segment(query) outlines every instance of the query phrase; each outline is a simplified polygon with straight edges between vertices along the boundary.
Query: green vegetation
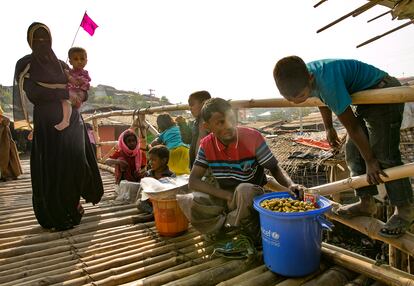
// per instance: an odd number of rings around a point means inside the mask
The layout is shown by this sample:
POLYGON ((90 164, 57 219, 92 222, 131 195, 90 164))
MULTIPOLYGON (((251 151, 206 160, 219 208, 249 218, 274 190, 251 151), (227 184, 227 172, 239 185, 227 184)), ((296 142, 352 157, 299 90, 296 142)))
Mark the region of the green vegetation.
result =
POLYGON ((11 87, 7 87, 0 85, 0 102, 1 106, 6 107, 7 105, 11 105, 13 100, 12 99, 12 89, 11 87))

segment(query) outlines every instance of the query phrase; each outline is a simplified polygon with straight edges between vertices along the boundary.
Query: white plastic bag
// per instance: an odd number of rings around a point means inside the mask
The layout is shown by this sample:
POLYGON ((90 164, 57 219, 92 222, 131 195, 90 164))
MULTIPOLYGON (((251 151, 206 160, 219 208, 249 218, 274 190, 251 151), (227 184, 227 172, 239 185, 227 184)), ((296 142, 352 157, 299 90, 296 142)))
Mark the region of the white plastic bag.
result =
POLYGON ((188 189, 188 181, 189 175, 182 175, 174 178, 168 177, 161 178, 160 180, 150 177, 146 177, 141 179, 141 186, 143 190, 141 200, 145 200, 149 198, 162 199, 166 199, 175 198, 176 192, 186 192, 188 189))
POLYGON ((140 188, 140 183, 128 181, 126 180, 121 180, 119 185, 116 191, 117 196, 115 200, 116 201, 131 203, 134 203, 136 200, 138 192, 140 188))

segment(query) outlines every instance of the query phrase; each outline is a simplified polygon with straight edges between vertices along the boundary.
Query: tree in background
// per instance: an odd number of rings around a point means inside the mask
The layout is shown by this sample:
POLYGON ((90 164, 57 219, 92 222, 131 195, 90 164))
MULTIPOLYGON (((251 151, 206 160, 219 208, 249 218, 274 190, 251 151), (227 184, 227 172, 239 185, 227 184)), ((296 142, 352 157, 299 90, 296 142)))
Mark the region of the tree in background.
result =
POLYGON ((2 106, 6 109, 7 106, 12 104, 12 91, 10 87, 7 87, 0 85, 0 102, 2 106))

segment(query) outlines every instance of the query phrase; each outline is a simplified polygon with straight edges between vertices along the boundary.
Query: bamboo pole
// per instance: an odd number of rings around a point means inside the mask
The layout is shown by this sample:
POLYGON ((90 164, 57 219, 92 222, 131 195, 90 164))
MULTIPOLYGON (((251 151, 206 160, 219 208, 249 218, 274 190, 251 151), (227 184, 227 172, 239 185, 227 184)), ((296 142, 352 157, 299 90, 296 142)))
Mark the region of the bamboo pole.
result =
POLYGON ((204 271, 210 268, 216 267, 224 263, 228 260, 224 258, 218 258, 208 261, 204 261, 204 263, 198 264, 187 268, 169 272, 160 275, 158 274, 154 275, 150 277, 146 277, 132 283, 131 286, 150 286, 163 285, 166 283, 180 279, 199 272, 204 271))
POLYGON ((316 8, 325 2, 329 1, 327 0, 321 0, 312 7, 316 8))
POLYGON ((388 238, 380 236, 378 232, 383 228, 384 224, 383 222, 373 218, 360 216, 351 219, 347 219, 332 213, 326 213, 325 215, 329 218, 333 220, 337 221, 354 229, 368 236, 373 239, 379 240, 387 243, 411 255, 414 255, 414 234, 406 233, 398 238, 388 238))
POLYGON ((202 285, 206 286, 209 285, 215 285, 221 281, 229 279, 236 276, 259 265, 258 261, 256 261, 249 263, 244 260, 232 260, 218 267, 208 269, 208 270, 195 274, 186 277, 166 284, 164 285, 166 286, 181 285, 179 286, 202 285))
POLYGON ((249 278, 254 277, 268 271, 268 268, 265 266, 267 265, 261 265, 248 271, 242 274, 217 284, 217 286, 226 286, 239 285, 238 283, 242 282, 249 278))
MULTIPOLYGON (((124 238, 125 237, 117 238, 119 234, 112 236, 106 234, 109 238, 105 237, 96 239, 91 235, 80 238, 71 238, 40 244, 31 245, 27 247, 23 247, 16 249, 12 249, 8 255, 13 259, 4 259, 4 261, 10 263, 13 261, 19 261, 23 260, 25 261, 32 257, 45 256, 61 252, 71 251, 75 247, 78 252, 85 248, 85 253, 82 253, 83 256, 89 255, 120 248, 124 246, 127 247, 129 242, 133 241, 135 239, 134 243, 138 243, 142 242, 146 243, 152 238, 148 235, 148 231, 146 229, 130 234, 130 237, 124 238), (35 256, 31 255, 36 252, 35 256)), ((43 265, 50 265, 49 261, 43 261, 43 265)), ((128 232, 124 233, 128 235, 128 232)))
MULTIPOLYGON (((45 273, 51 273, 55 274, 59 271, 67 269, 78 269, 86 266, 92 268, 93 266, 104 265, 104 266, 112 261, 121 260, 127 261, 127 259, 134 261, 136 257, 136 254, 155 247, 157 243, 153 244, 155 240, 148 236, 119 243, 116 241, 106 243, 105 246, 92 244, 91 243, 82 245, 78 244, 77 246, 71 245, 72 248, 78 249, 76 252, 76 256, 70 261, 54 263, 41 267, 37 267, 33 269, 27 269, 21 270, 16 273, 8 274, 0 278, 0 283, 3 283, 11 281, 16 281, 25 277, 33 277, 45 275, 45 273), (106 250, 110 250, 115 248, 119 254, 115 255, 111 255, 111 251, 104 251, 106 250), (95 254, 103 253, 105 255, 100 258, 95 254), (92 258, 91 256, 92 250, 94 254, 92 258), (89 249, 93 246, 96 249, 89 249), (90 257, 92 259, 86 259, 86 257, 90 257)), ((163 243, 161 243, 161 247, 167 243, 163 243)), ((187 244, 191 244, 191 242, 186 241, 187 244)), ((169 252, 163 248, 165 253, 169 252)))
POLYGON ((354 15, 355 14, 359 15, 359 13, 364 11, 367 10, 382 0, 373 0, 369 2, 346 14, 342 16, 334 21, 316 31, 319 33, 329 28, 347 18, 354 15))
POLYGON ((179 256, 171 258, 168 260, 157 263, 152 264, 145 267, 139 268, 135 270, 130 271, 113 275, 109 277, 99 281, 87 285, 93 286, 98 285, 104 285, 108 286, 113 285, 119 285, 120 283, 124 283, 132 281, 151 275, 155 275, 160 272, 164 270, 168 270, 170 268, 181 264, 189 259, 197 260, 197 256, 198 257, 202 256, 202 254, 194 254, 187 256, 179 256))
MULTIPOLYGON (((367 90, 352 94, 352 104, 376 104, 393 103, 410 102, 414 101, 414 88, 404 86, 402 87, 395 87, 379 89, 367 90)), ((325 106, 318 98, 310 98, 300 104, 295 104, 282 98, 275 98, 273 99, 262 99, 240 100, 230 101, 230 102, 234 108, 259 108, 282 107, 310 107, 325 106)), ((178 104, 176 105, 172 105, 148 108, 140 110, 138 114, 150 114, 160 112, 169 111, 188 110, 188 104, 178 104)), ((94 119, 103 118, 114 116, 132 116, 136 110, 120 110, 94 114, 84 119, 86 122, 94 119)))
POLYGON ((391 14, 392 10, 388 10, 390 11, 387 11, 375 17, 370 19, 370 20, 367 21, 367 23, 369 23, 384 16, 388 14, 391 14))
MULTIPOLYGON (((10 248, 22 245, 22 243, 29 244, 33 243, 46 242, 52 240, 90 232, 95 231, 101 229, 111 228, 115 226, 134 224, 142 219, 147 217, 140 215, 130 216, 119 219, 115 219, 101 222, 95 222, 86 224, 82 224, 75 228, 71 230, 59 232, 49 233, 45 232, 38 236, 21 236, 19 240, 15 242, 4 245, 0 245, 3 249, 10 248)), ((139 226, 138 224, 137 227, 146 228, 146 224, 142 222, 139 226)), ((0 253, 4 253, 2 250, 0 253)))
POLYGON ((101 164, 103 163, 98 163, 98 165, 99 169, 110 172, 110 173, 114 174, 115 172, 115 168, 107 165, 101 164))
POLYGON ((357 276, 358 275, 354 272, 341 266, 337 265, 334 265, 330 267, 325 271, 313 279, 308 282, 304 283, 303 286, 321 286, 340 285, 344 285, 357 276))
MULTIPOLYGON (((107 250, 107 244, 102 246, 98 245, 94 246, 83 245, 79 243, 77 244, 72 244, 68 250, 55 251, 30 253, 29 255, 24 255, 5 260, 4 266, 1 266, 3 272, 11 272, 10 269, 22 267, 29 270, 31 265, 36 265, 39 267, 46 267, 46 266, 59 264, 59 260, 68 257, 72 259, 76 259, 81 256, 83 262, 88 262, 88 265, 93 265, 107 261, 109 258, 117 258, 121 257, 126 253, 132 255, 137 252, 135 251, 137 246, 133 245, 133 247, 130 245, 115 248, 112 250, 107 250), (39 257, 47 257, 47 261, 44 261, 44 258, 39 259, 39 257), (106 248, 106 252, 102 251, 106 248)), ((146 237, 141 234, 141 241, 144 241, 141 245, 143 249, 148 247, 148 243, 145 243, 146 239, 151 240, 151 247, 162 247, 168 242, 157 240, 157 237, 153 235, 153 231, 145 233, 146 237)), ((197 237, 189 236, 183 239, 192 240, 195 245, 201 245, 199 241, 197 241, 197 237)), ((162 249, 158 249, 157 251, 162 251, 162 249)))
POLYGON ((259 285, 274 285, 286 279, 282 276, 277 274, 270 271, 266 271, 254 277, 250 277, 250 278, 240 282, 236 285, 243 286, 249 286, 254 284, 259 285))
MULTIPOLYGON (((131 207, 129 204, 127 208, 118 208, 118 212, 105 212, 100 211, 90 212, 82 218, 82 223, 86 223, 94 221, 101 220, 128 215, 134 215, 139 212, 136 208, 136 206, 131 207)), ((0 229, 6 229, 2 231, 7 233, 8 229, 12 229, 15 234, 17 229, 24 231, 24 227, 31 227, 31 229, 25 234, 33 232, 33 229, 39 230, 40 228, 38 225, 37 221, 32 215, 31 219, 27 219, 23 221, 16 222, 4 223, 1 225, 0 229)))
POLYGON ((109 146, 115 145, 119 142, 117 141, 100 141, 102 142, 95 144, 100 146, 111 145, 109 146))
POLYGON ((94 135, 96 142, 96 146, 97 154, 96 154, 98 161, 102 156, 102 149, 100 145, 98 144, 100 143, 99 128, 98 123, 96 118, 94 118, 93 120, 92 118, 92 123, 94 135))
MULTIPOLYGON (((30 256, 26 255, 16 256, 12 257, 12 260, 9 259, 1 260, 2 264, 0 267, 0 276, 6 274, 6 272, 10 274, 13 273, 13 269, 17 269, 23 267, 29 270, 31 266, 40 268, 51 264, 55 264, 65 257, 72 259, 72 255, 66 255, 70 252, 58 252, 54 254, 47 253, 43 253, 39 250, 33 255, 34 251, 26 253, 33 254, 30 256), (45 261, 44 257, 49 258, 45 261)), ((66 239, 61 239, 62 244, 58 245, 59 246, 70 243, 74 245, 78 250, 81 249, 80 243, 84 242, 97 243, 101 243, 107 240, 112 241, 120 237, 131 237, 135 235, 139 236, 143 235, 147 235, 147 230, 136 230, 132 227, 128 228, 117 228, 112 231, 101 233, 88 233, 87 235, 83 235, 66 239)), ((48 243, 44 243, 44 250, 48 250, 48 243)), ((56 248, 56 244, 51 246, 56 248)))
POLYGON ((317 276, 325 271, 328 267, 325 262, 321 262, 320 265, 319 269, 313 273, 303 277, 295 278, 289 278, 273 286, 298 286, 302 285, 308 281, 309 281, 313 279, 317 276))
POLYGON ((337 264, 354 271, 363 274, 388 285, 395 285, 414 286, 414 276, 386 265, 376 265, 376 262, 373 260, 366 261, 370 258, 363 257, 351 252, 344 249, 336 248, 338 249, 328 248, 322 245, 322 253, 325 258, 327 258, 337 264))
MULTIPOLYGON (((169 252, 161 256, 150 257, 144 260, 129 263, 125 263, 121 266, 111 266, 107 265, 103 271, 95 272, 91 272, 91 268, 85 269, 89 275, 73 279, 67 279, 68 275, 63 274, 54 278, 58 286, 59 285, 74 286, 81 285, 92 282, 93 286, 102 285, 117 285, 135 280, 153 274, 170 267, 191 259, 197 258, 201 256, 205 256, 205 253, 196 251, 190 252, 184 252, 180 250, 181 255, 174 251, 169 252)), ((209 252, 213 250, 212 246, 207 247, 209 252)))
MULTIPOLYGON (((325 196, 327 195, 331 195, 352 189, 360 188, 369 185, 367 181, 367 177, 365 174, 358 176, 350 177, 346 179, 318 186, 313 187, 309 188, 312 189, 319 190, 321 195, 325 196)), ((384 170, 388 177, 381 176, 384 182, 386 182, 403 178, 414 176, 414 163, 409 163, 407 164, 390 168, 384 170)))
POLYGON ((63 268, 57 267, 57 269, 33 276, 17 280, 10 282, 14 284, 2 284, 5 285, 18 285, 30 282, 32 283, 46 277, 55 283, 66 281, 64 285, 82 285, 88 282, 89 276, 93 274, 100 279, 107 276, 114 267, 128 269, 128 271, 148 264, 155 263, 171 258, 178 254, 174 251, 181 248, 180 252, 182 252, 189 257, 193 254, 187 254, 187 252, 197 251, 198 248, 202 247, 202 244, 194 244, 193 239, 180 242, 168 244, 166 242, 162 242, 138 248, 133 245, 128 246, 131 250, 127 251, 123 251, 115 255, 106 255, 105 259, 100 259, 97 263, 95 258, 89 262, 82 259, 80 263, 78 263, 76 267, 69 267, 63 268), (74 280, 74 283, 69 283, 69 280, 74 280), (87 277, 85 277, 84 273, 88 273, 87 277))
POLYGON ((146 120, 144 121, 147 127, 147 128, 153 135, 158 136, 159 134, 158 130, 153 126, 146 120))
POLYGON ((414 19, 411 20, 384 33, 374 37, 356 46, 358 48, 368 44, 377 40, 398 30, 399 30, 414 23, 414 19))
MULTIPOLYGON (((130 210, 119 211, 119 212, 103 214, 89 217, 83 220, 83 222, 81 226, 93 223, 97 221, 109 221, 109 219, 118 218, 122 218, 128 216, 133 216, 139 212, 135 209, 128 209, 130 210)), ((39 226, 27 226, 25 227, 16 228, 11 230, 7 230, 0 232, 0 239, 8 236, 18 236, 23 235, 34 234, 45 231, 39 226)), ((144 218, 144 214, 140 214, 142 220, 144 218)), ((145 216, 149 219, 152 218, 149 216, 145 216)))
POLYGON ((359 10, 355 12, 355 13, 351 16, 356 17, 363 13, 372 8, 379 3, 383 1, 384 0, 370 0, 370 1, 369 5, 366 6, 362 8, 358 9, 359 10))

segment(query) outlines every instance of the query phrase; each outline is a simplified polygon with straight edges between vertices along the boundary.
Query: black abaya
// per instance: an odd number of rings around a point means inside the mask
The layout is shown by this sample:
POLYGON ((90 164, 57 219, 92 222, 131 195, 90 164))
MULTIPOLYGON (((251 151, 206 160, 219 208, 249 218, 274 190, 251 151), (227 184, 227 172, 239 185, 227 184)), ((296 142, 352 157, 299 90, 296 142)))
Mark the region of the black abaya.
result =
MULTIPOLYGON (((103 195, 103 186, 95 157, 89 141, 84 123, 77 109, 73 108, 69 127, 59 132, 54 126, 63 119, 61 100, 69 98, 68 90, 59 88, 47 88, 38 84, 30 74, 30 68, 26 77, 20 77, 21 73, 33 62, 33 57, 27 56, 19 60, 16 65, 14 96, 16 102, 22 99, 20 95, 19 82, 27 97, 33 105, 33 118, 34 130, 30 163, 33 194, 33 206, 36 217, 40 225, 46 228, 54 228, 58 230, 68 229, 80 223, 83 211, 79 201, 81 195, 87 202, 98 203, 103 195)), ((59 60, 59 64, 63 67, 64 63, 59 60)))

